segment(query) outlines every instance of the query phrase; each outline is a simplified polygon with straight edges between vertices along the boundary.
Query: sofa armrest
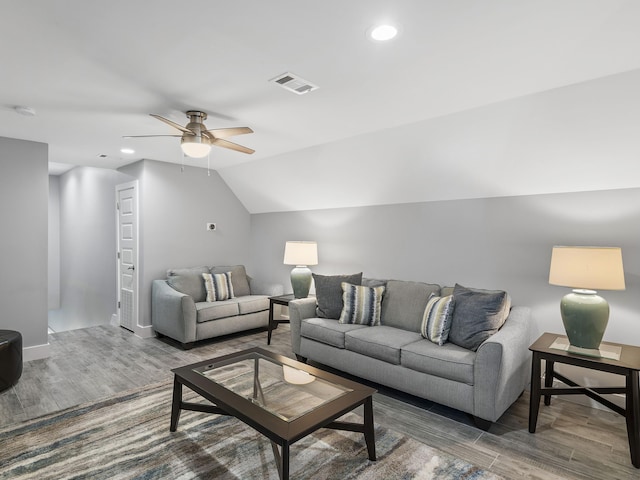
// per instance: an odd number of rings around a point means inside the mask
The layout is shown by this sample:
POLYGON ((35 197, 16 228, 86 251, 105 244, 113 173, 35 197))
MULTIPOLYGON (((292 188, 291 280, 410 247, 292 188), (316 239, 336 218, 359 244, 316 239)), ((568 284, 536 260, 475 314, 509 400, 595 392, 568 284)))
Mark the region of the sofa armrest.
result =
POLYGON ((533 334, 530 308, 516 306, 511 309, 509 316, 502 328, 488 339, 478 348, 474 370, 474 415, 494 423, 504 412, 520 395, 527 385, 530 378, 531 354, 528 348, 531 344, 533 334))
POLYGON ((196 341, 196 322, 197 314, 194 301, 192 297, 177 291, 167 284, 166 280, 154 280, 152 283, 151 312, 153 329, 159 333, 174 339, 184 344, 192 343, 196 341))
POLYGON ((292 349, 293 353, 300 354, 300 349, 301 323, 303 319, 308 318, 316 317, 316 297, 308 297, 290 301, 288 305, 289 311, 290 328, 292 349))
POLYGON ((249 282, 250 292, 253 295, 259 295, 276 296, 284 294, 284 289, 283 285, 275 283, 267 282, 255 279, 247 276, 249 282))

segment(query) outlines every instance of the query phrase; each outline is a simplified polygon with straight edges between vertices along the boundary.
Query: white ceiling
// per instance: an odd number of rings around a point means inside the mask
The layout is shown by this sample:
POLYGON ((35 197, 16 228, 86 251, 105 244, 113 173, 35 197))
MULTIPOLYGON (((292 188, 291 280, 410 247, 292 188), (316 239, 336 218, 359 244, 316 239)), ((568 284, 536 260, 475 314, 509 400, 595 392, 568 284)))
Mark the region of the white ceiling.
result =
MULTIPOLYGON (((111 0, 102 2, 82 0, 4 0, 0 17, 0 136, 48 143, 51 163, 116 168, 142 158, 178 163, 182 161, 178 138, 123 139, 122 135, 171 134, 172 128, 148 116, 153 112, 185 125, 185 110, 196 109, 209 113, 208 128, 249 126, 256 132, 233 140, 257 150, 253 156, 214 147, 210 167, 220 170, 245 162, 268 162, 273 157, 327 143, 640 68, 640 2, 632 0, 395 0, 325 0, 317 2, 286 0, 224 2, 211 0, 111 0), (321 87, 308 95, 297 96, 267 81, 288 70, 321 87), (366 30, 382 20, 400 25, 400 36, 385 45, 367 39, 366 30), (35 108, 36 117, 19 116, 12 108, 19 105, 35 108), (119 153, 123 145, 136 149, 134 156, 119 153)), ((203 166, 207 161, 188 159, 185 164, 203 166)))

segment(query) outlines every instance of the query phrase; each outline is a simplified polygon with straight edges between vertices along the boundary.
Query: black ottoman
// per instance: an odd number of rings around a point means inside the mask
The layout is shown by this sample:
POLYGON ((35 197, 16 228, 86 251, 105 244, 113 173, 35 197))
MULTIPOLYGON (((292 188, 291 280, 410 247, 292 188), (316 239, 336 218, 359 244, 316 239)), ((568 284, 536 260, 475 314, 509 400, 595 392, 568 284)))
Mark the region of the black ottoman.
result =
POLYGON ((6 330, 0 330, 0 392, 1 392, 15 385, 21 376, 23 367, 22 362, 22 337, 20 333, 16 331, 6 330))

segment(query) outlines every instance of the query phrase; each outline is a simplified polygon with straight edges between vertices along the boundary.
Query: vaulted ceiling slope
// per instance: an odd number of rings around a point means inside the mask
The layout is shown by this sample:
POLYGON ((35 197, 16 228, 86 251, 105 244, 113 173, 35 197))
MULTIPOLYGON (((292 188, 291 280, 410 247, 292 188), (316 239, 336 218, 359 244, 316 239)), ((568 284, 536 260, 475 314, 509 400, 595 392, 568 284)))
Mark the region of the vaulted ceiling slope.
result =
MULTIPOLYGON (((242 138, 242 143, 257 151, 253 156, 215 148, 209 161, 252 213, 329 207, 629 186, 629 157, 638 157, 637 143, 630 136, 639 116, 637 71, 640 67, 640 2, 633 0, 447 0, 328 0, 316 3, 285 0, 238 2, 156 0, 93 2, 86 1, 6 0, 0 18, 2 73, 0 80, 0 136, 47 142, 51 163, 116 168, 142 158, 177 163, 183 162, 176 137, 123 140, 122 135, 171 134, 172 129, 147 115, 154 112, 183 125, 187 109, 207 111, 209 128, 249 125, 256 133, 242 138), (295 95, 267 81, 288 70, 321 87, 305 95, 295 95), (613 161, 615 167, 605 182, 590 186, 591 178, 571 181, 571 166, 598 167, 613 161), (379 21, 399 25, 400 35, 389 43, 369 41, 366 31, 379 21), (14 106, 29 106, 37 112, 35 117, 17 115, 14 106), (135 155, 119 153, 123 145, 135 149, 135 155)), ((186 159, 187 165, 206 166, 207 160, 186 159)))

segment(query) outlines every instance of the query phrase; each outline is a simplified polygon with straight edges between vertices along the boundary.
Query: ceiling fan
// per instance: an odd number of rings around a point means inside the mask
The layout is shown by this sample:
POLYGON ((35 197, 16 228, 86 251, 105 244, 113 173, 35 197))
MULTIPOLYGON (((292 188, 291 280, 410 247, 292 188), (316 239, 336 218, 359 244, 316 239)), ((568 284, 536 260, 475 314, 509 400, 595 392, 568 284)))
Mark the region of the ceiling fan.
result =
POLYGON ((184 127, 170 120, 155 114, 149 114, 153 117, 173 127, 182 132, 180 135, 145 135, 125 136, 125 138, 157 137, 162 136, 181 137, 181 148, 185 155, 196 158, 201 158, 208 155, 212 145, 222 147, 249 154, 255 153, 253 149, 229 141, 225 139, 236 135, 253 133, 252 129, 248 127, 237 127, 213 129, 207 129, 203 121, 207 119, 207 114, 200 111, 187 111, 186 114, 189 119, 189 123, 184 127))

